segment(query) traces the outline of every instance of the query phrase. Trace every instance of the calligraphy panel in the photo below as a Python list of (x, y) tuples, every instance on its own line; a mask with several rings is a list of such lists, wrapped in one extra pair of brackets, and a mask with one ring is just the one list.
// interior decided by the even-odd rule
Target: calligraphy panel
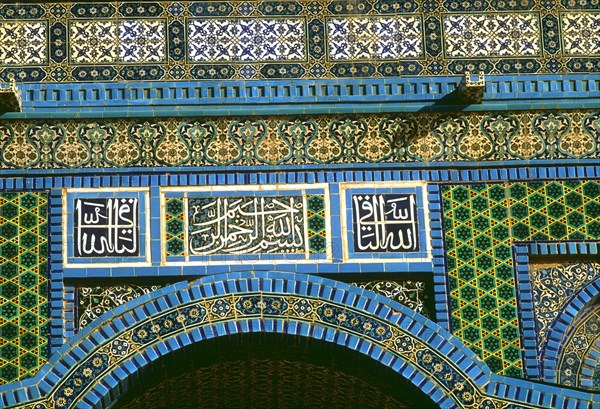
[(84, 199), (80, 198), (75, 199), (75, 211), (73, 215), (74, 237), (74, 257), (83, 257), (130, 256), (139, 256), (139, 199), (134, 197), (125, 197), (121, 198), (100, 198), (94, 199), (88, 198)]
[(329, 258), (328, 215), (327, 185), (252, 186), (248, 185), (239, 187), (167, 188), (163, 189), (163, 263), (226, 263), (238, 261), (320, 260)]
[(63, 220), (65, 263), (67, 267), (90, 264), (111, 266), (116, 263), (120, 265), (132, 263), (149, 263), (149, 235), (148, 231), (149, 221), (149, 213), (146, 208), (148, 204), (147, 196), (148, 188), (132, 189), (126, 190), (88, 189), (69, 189), (63, 196)]
[(368, 184), (354, 183), (340, 184), (342, 204), (342, 231), (344, 238), (344, 260), (377, 261), (403, 259), (413, 261), (423, 261), (430, 260), (431, 256), (429, 245), (429, 229), (427, 217), (428, 211), (424, 183), (381, 182)]

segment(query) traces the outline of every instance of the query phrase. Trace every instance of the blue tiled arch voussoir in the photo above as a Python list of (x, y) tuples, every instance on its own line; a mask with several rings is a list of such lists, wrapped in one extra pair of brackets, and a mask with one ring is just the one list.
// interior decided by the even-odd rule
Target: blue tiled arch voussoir
[[(70, 340), (51, 357), (49, 364), (32, 379), (5, 387), (0, 387), (0, 406), (11, 407), (39, 398), (56, 397), (71, 375), (101, 348), (108, 345), (133, 326), (152, 321), (158, 317), (198, 300), (247, 294), (278, 295), (308, 297), (339, 306), (344, 311), (353, 311), (388, 325), (406, 329), (409, 337), (433, 350), (447, 352), (449, 365), (466, 379), (476, 379), (479, 389), (490, 380), (491, 372), (471, 351), (455, 347), (461, 342), (435, 323), (421, 318), (415, 321), (415, 312), (402, 305), (364, 290), (357, 293), (356, 288), (336, 281), (308, 275), (276, 272), (226, 274), (206, 277), (191, 283), (181, 282), (156, 291), (149, 295), (133, 300), (114, 310), (106, 313)], [(119, 384), (123, 384), (129, 375), (165, 353), (208, 338), (241, 332), (280, 332), (322, 339), (362, 352), (397, 371), (428, 393), (444, 408), (457, 405), (451, 393), (432, 381), (430, 374), (360, 335), (331, 326), (293, 320), (288, 317), (266, 317), (241, 319), (231, 322), (209, 323), (203, 327), (181, 332), (152, 344), (118, 364), (116, 368), (104, 372), (80, 394), (77, 401), (70, 402), (77, 407), (88, 407), (115, 398)]]

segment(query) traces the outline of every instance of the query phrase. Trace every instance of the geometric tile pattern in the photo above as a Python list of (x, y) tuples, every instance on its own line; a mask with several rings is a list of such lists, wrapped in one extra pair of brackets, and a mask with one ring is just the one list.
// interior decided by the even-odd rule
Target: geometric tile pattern
[(487, 363), (494, 372), (511, 376), (522, 376), (521, 344), (517, 308), (512, 246), (512, 242), (535, 241), (600, 240), (600, 181), (575, 181), (531, 182), (500, 184), (447, 185), (442, 188), (445, 229), (446, 257), (451, 308), (453, 333), (460, 338)]
[(32, 377), (46, 361), (48, 353), (47, 341), (48, 333), (48, 240), (47, 216), (48, 208), (48, 197), (46, 193), (36, 192), (26, 192), (0, 193), (0, 385)]
[(417, 58), (423, 56), (422, 37), (422, 23), (419, 16), (395, 16), (393, 17), (383, 17), (361, 18), (356, 17), (344, 18), (331, 18), (327, 20), (328, 53), (331, 60), (376, 60)]
[(119, 286), (101, 287), (77, 287), (77, 322), (76, 329), (80, 330), (84, 328), (94, 320), (106, 312), (140, 296), (161, 288), (160, 285), (147, 286), (127, 285), (117, 285)]
[(589, 309), (571, 325), (569, 337), (566, 341), (557, 368), (557, 383), (565, 386), (599, 390), (598, 385), (594, 385), (592, 377), (600, 364), (600, 317), (600, 304), (596, 304)]
[(600, 275), (600, 264), (596, 263), (579, 263), (540, 269), (531, 269), (530, 274), (532, 287), (536, 329), (536, 333), (538, 340), (538, 350), (543, 352), (546, 347), (546, 336), (554, 320), (564, 308), (575, 293)]
[(166, 235), (164, 241), (167, 256), (176, 256), (183, 255), (186, 247), (185, 238), (184, 204), (184, 198), (167, 198), (165, 201), (165, 233)]
[(118, 2), (43, 3), (27, 5), (4, 4), (0, 6), (0, 61), (5, 67), (0, 70), (0, 79), (7, 80), (11, 75), (28, 82), (200, 80), (305, 78), (311, 79), (375, 77), (380, 78), (402, 75), (451, 75), (483, 71), (488, 74), (543, 73), (559, 74), (600, 72), (600, 54), (597, 5), (592, 1), (524, 1), (517, 5), (503, 1), (470, 2), (414, 0), (395, 2), (388, 0), (356, 0), (352, 2), (333, 0), (268, 1), (264, 0), (233, 1), (213, 2), (181, 1), (172, 3), (160, 2)]
[(304, 19), (240, 19), (188, 20), (188, 30), (189, 60), (195, 62), (240, 61), (251, 61), (255, 62), (284, 60), (291, 61), (302, 61), (306, 59), (305, 38), (306, 29)]
[(309, 195), (306, 200), (307, 206), (307, 219), (308, 241), (308, 246), (310, 254), (325, 254), (327, 250), (327, 241), (325, 196), (323, 195)]
[[(202, 166), (225, 165), (259, 166), (344, 163), (505, 161), (511, 160), (600, 158), (596, 140), (600, 140), (600, 112), (589, 110), (574, 111), (545, 111), (490, 113), (478, 112), (447, 114), (435, 113), (365, 114), (353, 116), (261, 117), (247, 118), (225, 117), (203, 118), (160, 118), (141, 121), (134, 119), (98, 122), (87, 120), (47, 120), (34, 124), (23, 121), (3, 121), (0, 125), (0, 168), (27, 169), (106, 167)], [(175, 128), (178, 132), (166, 132)]]
[(538, 15), (533, 13), (516, 13), (510, 14), (449, 15), (444, 17), (444, 35), (446, 55), (454, 57), (476, 57), (519, 56), (538, 55), (541, 51), (540, 31)]

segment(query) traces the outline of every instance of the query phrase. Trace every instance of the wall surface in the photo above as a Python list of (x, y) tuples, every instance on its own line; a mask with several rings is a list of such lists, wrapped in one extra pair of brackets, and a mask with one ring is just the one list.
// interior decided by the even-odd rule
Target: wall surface
[(108, 407), (130, 384), (132, 375), (169, 353), (214, 337), (253, 332), (274, 332), (324, 340), (361, 352), (416, 385), (442, 408), (591, 408), (600, 403), (600, 333), (598, 299), (600, 284), (600, 17), (598, 1), (332, 1), (267, 1), (7, 3), (0, 6), (0, 80), (15, 80), (23, 98), (22, 112), (0, 113), (0, 407)]

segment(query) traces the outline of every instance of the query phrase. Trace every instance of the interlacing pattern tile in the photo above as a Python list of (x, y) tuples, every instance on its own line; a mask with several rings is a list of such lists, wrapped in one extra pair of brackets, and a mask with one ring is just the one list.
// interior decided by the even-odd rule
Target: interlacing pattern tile
[(32, 121), (6, 120), (0, 124), (0, 168), (29, 169), (122, 167), (260, 165), (408, 162), (531, 160), (535, 159), (599, 158), (598, 142), (600, 138), (600, 112), (590, 110), (570, 111), (506, 112), (502, 113), (480, 112), (460, 114), (417, 114), (337, 116), (318, 115), (305, 117), (193, 118), (130, 119), (98, 121), (74, 120)]
[(161, 288), (160, 285), (147, 286), (129, 285), (120, 285), (105, 287), (98, 286), (90, 287), (77, 287), (77, 322), (76, 327), (79, 331), (84, 328), (94, 320), (106, 312), (119, 306), (140, 296)]
[(48, 197), (46, 193), (38, 192), (17, 192), (13, 193), (0, 193), (0, 385), (32, 377), (46, 361), (48, 353), (47, 347), (48, 327), (48, 308), (47, 304), (48, 294), (48, 234), (47, 227)]
[(600, 240), (600, 181), (575, 181), (532, 182), (496, 184), (447, 185), (442, 187), (444, 216), (446, 257), (452, 316), (452, 331), (483, 359), (494, 372), (512, 376), (522, 376), (521, 346), (517, 308), (512, 246), (513, 242), (581, 240)]
[(600, 72), (599, 18), (597, 2), (584, 0), (563, 1), (527, 0), (516, 2), (500, 0), (489, 1), (373, 0), (298, 0), (294, 1), (233, 0), (229, 1), (188, 1), (102, 2), (19, 4), (1, 4), (0, 10), (0, 79), (5, 81), (12, 77), (28, 82), (201, 80), (246, 79), (385, 77), (404, 75), (452, 75), (483, 71), (489, 74), (578, 73)]

